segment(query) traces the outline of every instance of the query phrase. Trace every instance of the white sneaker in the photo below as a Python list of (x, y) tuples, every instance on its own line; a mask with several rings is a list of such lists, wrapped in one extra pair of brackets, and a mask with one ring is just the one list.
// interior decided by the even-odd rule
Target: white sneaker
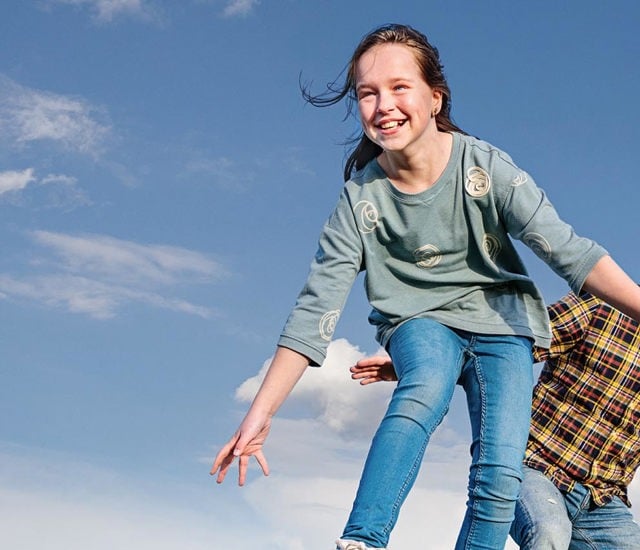
[(385, 550), (383, 547), (378, 549), (371, 547), (366, 546), (363, 542), (357, 541), (338, 539), (336, 543), (339, 550)]

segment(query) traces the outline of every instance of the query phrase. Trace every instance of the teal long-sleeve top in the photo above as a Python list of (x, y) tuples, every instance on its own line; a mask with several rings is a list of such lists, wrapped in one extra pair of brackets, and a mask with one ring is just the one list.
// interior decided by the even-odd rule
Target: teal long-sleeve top
[(406, 194), (395, 188), (375, 159), (345, 184), (335, 209), (325, 224), (307, 280), (284, 327), (278, 344), (304, 354), (315, 367), (321, 364), (352, 285), (359, 272), (365, 271), (365, 289), (372, 309), (368, 321), (376, 327), (376, 340), (385, 347), (396, 327), (409, 319), (427, 317), (453, 328), (480, 334), (505, 334), (529, 337), (540, 347), (548, 347), (551, 337), (547, 311), (540, 293), (531, 279), (511, 239), (521, 240), (563, 278), (575, 292), (579, 292), (587, 275), (606, 251), (592, 240), (578, 236), (570, 225), (561, 220), (551, 203), (529, 174), (518, 168), (506, 153), (481, 140), (453, 132), (452, 152), (444, 172), (430, 188), (418, 194)]

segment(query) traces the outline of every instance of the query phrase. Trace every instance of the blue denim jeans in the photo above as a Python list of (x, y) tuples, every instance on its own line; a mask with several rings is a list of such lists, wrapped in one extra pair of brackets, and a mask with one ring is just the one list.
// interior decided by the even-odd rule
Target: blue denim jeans
[(510, 534), (522, 550), (640, 550), (640, 526), (636, 524), (630, 511), (618, 497), (603, 507), (594, 506), (587, 488), (578, 483), (571, 492), (564, 494), (545, 476), (536, 470), (524, 467), (524, 477), (521, 487), (521, 493), (516, 506), (516, 515)]
[(416, 319), (405, 322), (395, 330), (388, 348), (399, 380), (387, 411), (372, 441), (354, 504), (342, 538), (360, 541), (373, 548), (385, 548), (397, 519), (400, 508), (415, 481), (429, 438), (447, 412), (456, 384), (465, 389), (472, 429), (471, 464), (468, 486), (467, 510), (455, 550), (503, 549), (508, 536), (520, 484), (522, 461), (529, 428), (532, 386), (531, 340), (523, 337), (478, 335), (451, 329), (430, 319)]

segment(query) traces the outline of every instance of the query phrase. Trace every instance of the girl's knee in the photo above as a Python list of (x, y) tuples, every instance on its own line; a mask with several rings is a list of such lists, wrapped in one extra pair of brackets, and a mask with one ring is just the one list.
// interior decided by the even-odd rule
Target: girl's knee
[(521, 475), (519, 470), (508, 466), (498, 465), (486, 465), (481, 465), (476, 468), (477, 472), (475, 476), (474, 490), (475, 494), (488, 499), (500, 501), (512, 502), (516, 501), (519, 493), (521, 482)]
[(518, 471), (508, 467), (491, 465), (484, 465), (472, 468), (472, 474), (470, 479), (469, 496), (478, 517), (499, 523), (511, 523), (514, 518), (514, 513), (521, 483)]

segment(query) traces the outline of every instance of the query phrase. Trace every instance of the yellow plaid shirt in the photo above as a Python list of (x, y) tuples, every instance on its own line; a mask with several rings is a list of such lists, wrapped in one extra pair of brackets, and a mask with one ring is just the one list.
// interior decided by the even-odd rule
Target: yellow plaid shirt
[(532, 420), (525, 464), (544, 473), (562, 491), (571, 491), (577, 481), (589, 489), (594, 503), (600, 507), (617, 495), (628, 505), (627, 488), (640, 462), (640, 329), (638, 323), (591, 295), (585, 293), (579, 297), (571, 293), (549, 307), (553, 336), (550, 350), (535, 348), (536, 361), (546, 361), (534, 391)]

